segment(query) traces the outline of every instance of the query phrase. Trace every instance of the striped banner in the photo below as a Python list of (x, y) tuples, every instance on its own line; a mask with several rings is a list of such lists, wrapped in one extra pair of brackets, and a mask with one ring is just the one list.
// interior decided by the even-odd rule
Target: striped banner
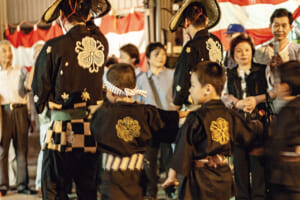
[[(224, 33), (228, 25), (232, 23), (237, 23), (241, 24), (246, 28), (246, 32), (252, 36), (256, 45), (264, 43), (272, 38), (272, 34), (269, 28), (269, 19), (273, 11), (278, 8), (285, 8), (293, 13), (294, 18), (300, 17), (300, 0), (218, 0), (221, 8), (221, 21), (212, 29), (210, 31), (219, 37), (226, 49), (228, 48), (228, 42), (225, 34)], [(141, 55), (141, 61), (140, 65), (144, 71), (145, 69), (145, 56), (144, 54), (147, 43), (146, 39), (146, 34), (144, 28), (144, 13), (137, 12), (133, 12), (121, 18), (118, 18), (111, 15), (107, 15), (101, 19), (100, 29), (108, 39), (109, 45), (109, 55), (115, 55), (119, 58), (119, 48), (123, 45), (129, 43), (133, 43), (139, 48)], [(21, 66), (33, 66), (33, 53), (31, 47), (40, 40), (46, 41), (47, 40), (58, 36), (62, 34), (61, 28), (55, 23), (47, 30), (39, 29), (36, 25), (30, 33), (25, 34), (18, 28), (14, 33), (10, 33), (8, 29), (6, 30), (5, 35), (12, 43), (15, 49), (14, 64)]]

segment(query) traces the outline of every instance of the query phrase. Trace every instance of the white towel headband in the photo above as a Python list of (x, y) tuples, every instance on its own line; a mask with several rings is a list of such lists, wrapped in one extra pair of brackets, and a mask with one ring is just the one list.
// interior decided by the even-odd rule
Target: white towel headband
[(136, 87), (133, 89), (128, 88), (124, 88), (124, 90), (121, 89), (117, 87), (107, 80), (107, 72), (105, 72), (103, 76), (103, 82), (107, 89), (108, 89), (113, 93), (119, 96), (131, 96), (140, 95), (144, 97), (146, 97), (147, 91), (141, 90)]

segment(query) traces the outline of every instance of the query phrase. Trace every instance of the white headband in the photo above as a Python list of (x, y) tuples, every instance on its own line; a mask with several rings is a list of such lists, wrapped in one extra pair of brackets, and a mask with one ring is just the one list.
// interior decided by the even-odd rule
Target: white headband
[(113, 93), (119, 96), (131, 96), (140, 95), (144, 97), (146, 97), (147, 91), (141, 90), (136, 87), (133, 89), (128, 88), (124, 88), (124, 90), (121, 89), (117, 87), (107, 80), (107, 72), (105, 72), (103, 76), (103, 82), (107, 89), (108, 89)]

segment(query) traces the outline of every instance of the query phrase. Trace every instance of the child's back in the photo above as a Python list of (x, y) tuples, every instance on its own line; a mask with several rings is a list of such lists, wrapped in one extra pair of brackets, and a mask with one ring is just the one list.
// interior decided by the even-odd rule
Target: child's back
[[(174, 156), (170, 166), (172, 168), (179, 173), (185, 176), (181, 192), (180, 191), (179, 199), (203, 199), (207, 200), (212, 199), (229, 199), (233, 194), (233, 175), (227, 163), (223, 163), (225, 156), (231, 155), (231, 148), (233, 143), (238, 143), (242, 145), (249, 145), (252, 140), (252, 133), (244, 121), (239, 115), (228, 109), (225, 106), (220, 100), (211, 100), (203, 105), (201, 108), (189, 114), (184, 125), (180, 129), (178, 135), (179, 135)], [(222, 164), (216, 166), (209, 166), (210, 159), (219, 160)]]

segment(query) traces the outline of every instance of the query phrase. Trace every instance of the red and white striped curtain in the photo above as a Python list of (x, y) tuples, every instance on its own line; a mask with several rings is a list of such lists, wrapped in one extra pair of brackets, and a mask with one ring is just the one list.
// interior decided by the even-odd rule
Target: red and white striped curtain
[[(264, 43), (272, 38), (272, 34), (269, 28), (269, 19), (273, 11), (278, 8), (285, 8), (293, 13), (294, 18), (300, 16), (300, 0), (218, 0), (221, 8), (221, 19), (217, 26), (210, 30), (220, 38), (226, 49), (228, 48), (228, 42), (224, 33), (228, 25), (232, 23), (237, 23), (241, 24), (246, 28), (246, 32), (252, 36), (256, 45)], [(114, 54), (119, 58), (119, 47), (128, 43), (134, 43), (139, 49), (141, 53), (141, 63), (145, 63), (145, 58), (144, 54), (147, 43), (146, 35), (144, 27), (145, 17), (143, 12), (133, 12), (121, 18), (117, 18), (109, 14), (101, 19), (100, 29), (108, 39), (109, 45), (109, 56)], [(6, 36), (12, 43), (15, 49), (14, 63), (20, 66), (33, 66), (33, 59), (31, 47), (38, 41), (41, 40), (45, 41), (51, 38), (56, 37), (62, 34), (60, 27), (55, 22), (48, 31), (35, 27), (29, 34), (25, 34), (18, 29), (13, 33), (10, 33), (8, 29), (6, 31)], [(141, 64), (144, 71), (145, 69), (145, 64)]]

